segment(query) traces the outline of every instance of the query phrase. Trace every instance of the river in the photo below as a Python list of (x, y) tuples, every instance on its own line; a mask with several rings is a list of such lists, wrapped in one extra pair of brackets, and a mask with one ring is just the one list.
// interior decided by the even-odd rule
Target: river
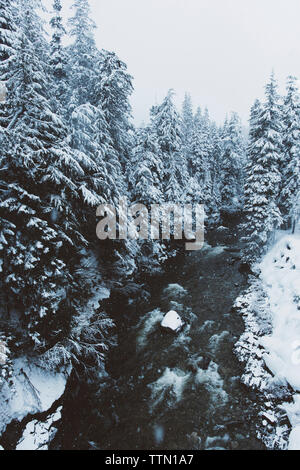
[[(242, 366), (233, 353), (234, 345), (244, 329), (243, 321), (232, 308), (235, 298), (247, 287), (247, 277), (240, 271), (239, 248), (236, 244), (211, 246), (206, 244), (202, 251), (181, 254), (169, 263), (163, 275), (152, 278), (148, 287), (150, 298), (142, 288), (130, 296), (115, 295), (110, 301), (110, 307), (117, 323), (118, 346), (111, 351), (107, 363), (108, 376), (100, 379), (98, 385), (84, 384), (78, 386), (74, 395), (74, 383), (72, 398), (66, 401), (61, 430), (53, 444), (53, 448), (90, 448), (110, 450), (146, 450), (263, 449), (262, 443), (256, 439), (256, 426), (259, 410), (259, 397), (241, 383)], [(171, 308), (177, 311), (185, 323), (184, 327), (177, 335), (162, 329), (160, 323), (165, 313)]]

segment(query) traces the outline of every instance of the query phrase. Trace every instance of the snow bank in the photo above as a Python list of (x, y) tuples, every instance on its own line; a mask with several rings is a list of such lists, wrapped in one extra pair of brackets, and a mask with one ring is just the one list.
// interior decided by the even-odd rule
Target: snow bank
[(13, 374), (12, 376), (13, 384), (11, 388), (6, 382), (0, 387), (0, 435), (4, 432), (8, 423), (15, 419), (21, 421), (26, 415), (44, 412), (51, 408), (54, 402), (63, 395), (66, 385), (68, 374), (66, 370), (59, 372), (49, 371), (35, 364), (24, 358), (19, 358), (13, 362)]
[(262, 344), (268, 352), (264, 358), (267, 365), (276, 377), (286, 380), (295, 390), (300, 390), (300, 371), (299, 369), (300, 361), (297, 357), (297, 350), (300, 346), (300, 239), (289, 236), (281, 239), (269, 253), (265, 257), (261, 265), (261, 277), (265, 285), (265, 290), (268, 295), (272, 317), (273, 330), (271, 335), (263, 337), (261, 341)]
[(289, 441), (288, 450), (300, 450), (300, 394), (296, 394), (294, 397), (293, 403), (284, 404), (284, 408), (288, 415), (290, 422), (292, 426), (292, 430), (289, 437)]
[[(277, 237), (276, 243), (263, 259), (259, 267), (261, 273), (259, 279), (252, 280), (252, 285), (247, 293), (238, 299), (235, 306), (244, 316), (246, 330), (235, 347), (239, 357), (245, 364), (245, 372), (242, 378), (245, 384), (264, 393), (266, 398), (261, 414), (263, 429), (258, 432), (258, 437), (262, 438), (269, 448), (274, 448), (300, 450), (300, 309), (300, 241), (299, 234), (289, 235), (280, 233)], [(289, 435), (290, 423), (292, 430)]]
[[(261, 276), (264, 286), (269, 298), (273, 329), (271, 335), (261, 337), (261, 343), (266, 351), (264, 358), (267, 367), (271, 370), (278, 382), (288, 383), (295, 392), (300, 392), (300, 318), (300, 240), (297, 235), (290, 235), (282, 238), (265, 257), (261, 264)], [(300, 404), (299, 395), (295, 395), (294, 403), (285, 405), (293, 429), (290, 438), (289, 448), (300, 450), (300, 435), (299, 431), (300, 421)]]
[(161, 323), (161, 326), (164, 328), (169, 329), (175, 332), (179, 332), (179, 331), (183, 326), (184, 324), (180, 317), (176, 311), (171, 310), (166, 314)]

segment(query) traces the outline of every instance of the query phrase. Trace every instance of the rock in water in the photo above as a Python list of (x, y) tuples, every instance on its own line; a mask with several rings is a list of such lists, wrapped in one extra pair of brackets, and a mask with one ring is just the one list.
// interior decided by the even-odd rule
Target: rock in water
[(176, 333), (180, 331), (184, 324), (181, 318), (176, 311), (171, 310), (166, 314), (161, 323), (161, 327), (169, 329)]

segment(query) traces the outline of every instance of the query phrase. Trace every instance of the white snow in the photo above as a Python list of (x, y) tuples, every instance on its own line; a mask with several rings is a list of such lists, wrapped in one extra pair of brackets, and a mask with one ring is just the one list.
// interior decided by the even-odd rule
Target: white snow
[(278, 378), (283, 378), (296, 390), (300, 390), (300, 381), (299, 360), (297, 360), (297, 350), (300, 345), (300, 310), (297, 309), (300, 307), (300, 239), (290, 236), (281, 239), (269, 253), (265, 257), (261, 265), (261, 277), (265, 284), (265, 289), (269, 298), (272, 315), (273, 330), (271, 335), (263, 337), (261, 341), (268, 353), (264, 358), (267, 365)]
[[(257, 267), (260, 269), (260, 277), (252, 279), (252, 284), (248, 291), (236, 301), (235, 307), (242, 313), (246, 326), (246, 330), (235, 347), (239, 357), (245, 364), (245, 371), (242, 379), (245, 384), (264, 393), (266, 397), (265, 407), (260, 414), (262, 418), (262, 425), (271, 424), (272, 431), (258, 430), (258, 437), (263, 439), (266, 445), (270, 448), (300, 450), (300, 297), (300, 236), (299, 231), (292, 235), (279, 231), (275, 237), (275, 243)], [(287, 424), (283, 416), (287, 416), (292, 428), (290, 434)]]
[(289, 445), (288, 450), (299, 450), (300, 434), (300, 425), (295, 427), (294, 427), (291, 432), (289, 439)]
[(48, 417), (45, 422), (39, 422), (35, 420), (28, 423), (18, 444), (16, 450), (28, 451), (31, 450), (48, 450), (49, 443), (54, 439), (57, 430), (53, 425), (61, 419), (61, 413), (62, 407), (59, 407), (54, 414)]
[(9, 387), (5, 381), (0, 388), (0, 434), (3, 433), (6, 427), (12, 420), (16, 419), (20, 421), (28, 414), (33, 414), (48, 411), (56, 400), (57, 400), (63, 395), (66, 385), (68, 373), (65, 369), (60, 372), (49, 371), (25, 358), (19, 358), (13, 362), (13, 373), (12, 378), (13, 382), (13, 386)]
[[(300, 239), (298, 234), (282, 237), (264, 258), (261, 264), (261, 277), (263, 281), (265, 290), (268, 295), (272, 317), (272, 333), (261, 338), (260, 342), (266, 351), (263, 358), (267, 366), (273, 373), (278, 383), (288, 383), (295, 392), (300, 392), (300, 356), (299, 352), (300, 346)], [(289, 419), (293, 427), (290, 438), (289, 448), (300, 450), (300, 395), (296, 393), (293, 405), (286, 403), (285, 408), (288, 414)]]
[(294, 399), (293, 403), (285, 403), (283, 406), (288, 416), (290, 422), (292, 426), (292, 430), (289, 437), (289, 441), (288, 450), (300, 450), (300, 394), (294, 394)]
[(161, 326), (164, 328), (170, 329), (175, 332), (177, 332), (181, 329), (184, 324), (181, 318), (176, 311), (171, 310), (166, 314), (161, 323)]

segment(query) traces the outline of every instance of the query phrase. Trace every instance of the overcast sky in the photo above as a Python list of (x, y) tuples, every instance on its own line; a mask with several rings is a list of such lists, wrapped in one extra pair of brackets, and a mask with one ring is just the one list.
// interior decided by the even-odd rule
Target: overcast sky
[[(176, 91), (176, 102), (180, 107), (186, 90), (192, 95), (194, 106), (207, 107), (213, 119), (220, 123), (230, 111), (237, 111), (242, 117), (244, 124), (247, 124), (250, 107), (256, 98), (262, 98), (264, 85), (273, 68), (283, 91), (286, 77), (290, 73), (300, 78), (300, 0), (90, 0), (92, 16), (98, 27), (96, 38), (98, 47), (114, 51), (127, 63), (129, 72), (134, 78), (135, 91), (132, 100), (133, 111), (137, 124), (148, 119), (149, 108), (156, 102), (161, 101), (170, 87)], [(73, 0), (64, 0), (67, 7)], [(47, 4), (52, 0), (45, 0)]]

